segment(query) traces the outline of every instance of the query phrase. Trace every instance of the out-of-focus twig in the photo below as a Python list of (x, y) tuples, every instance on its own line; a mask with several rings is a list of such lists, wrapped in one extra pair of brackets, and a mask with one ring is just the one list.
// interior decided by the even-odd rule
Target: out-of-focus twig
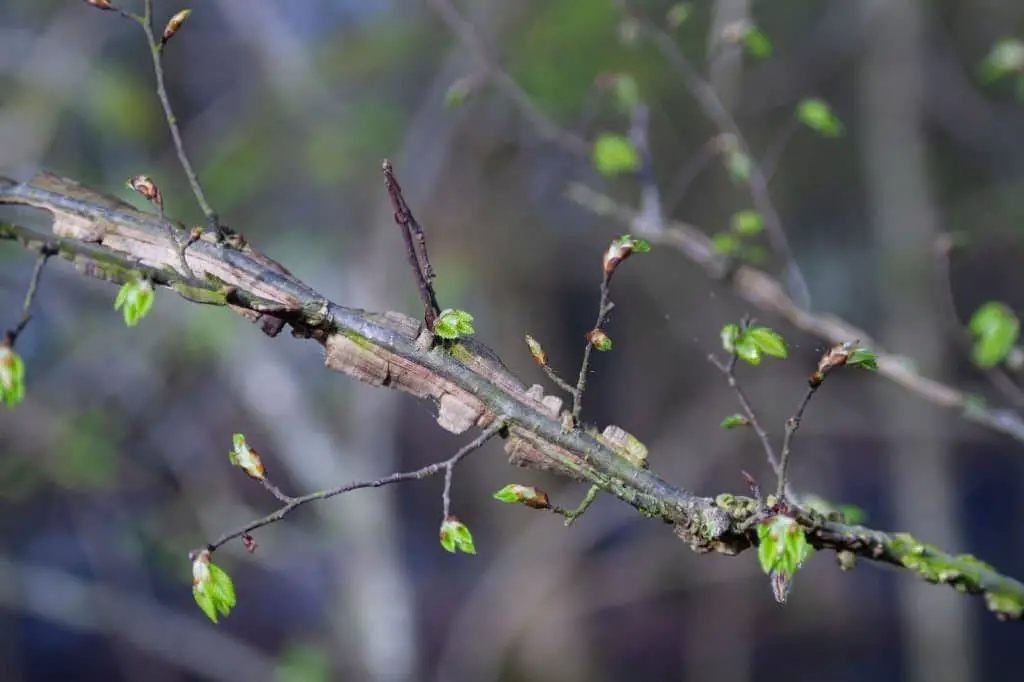
[(489, 77), (495, 86), (514, 104), (542, 138), (575, 155), (587, 157), (590, 152), (591, 146), (585, 139), (559, 126), (540, 110), (510, 75), (499, 67), (481, 37), (470, 22), (461, 16), (451, 0), (427, 0), (427, 3), (487, 70)]
[(765, 175), (757, 164), (743, 134), (711, 85), (703, 78), (683, 53), (670, 35), (643, 15), (633, 10), (628, 0), (616, 0), (617, 4), (635, 19), (642, 35), (646, 37), (662, 55), (683, 82), (705, 114), (722, 132), (732, 137), (740, 152), (751, 160), (748, 184), (754, 206), (763, 219), (765, 230), (772, 248), (785, 264), (786, 275), (785, 279), (795, 301), (801, 308), (808, 309), (810, 305), (810, 292), (793, 254), (779, 216), (772, 202)]
[[(952, 281), (950, 258), (951, 252), (955, 247), (953, 235), (943, 234), (936, 239), (934, 247), (936, 263), (935, 272), (936, 286), (944, 302), (947, 317), (952, 333), (965, 352), (969, 353), (971, 348), (971, 339), (957, 313)], [(1024, 411), (1024, 390), (999, 366), (988, 368), (980, 368), (987, 379), (998, 392), (1019, 411)]]
[(36, 261), (23, 304), (21, 318), (11, 329), (6, 332), (4, 342), (9, 348), (13, 348), (18, 338), (32, 319), (31, 308), (37, 293), (39, 283), (43, 269), (50, 256), (54, 254), (53, 250), (43, 246)]
[[(711, 279), (727, 278), (738, 296), (759, 311), (777, 315), (798, 329), (833, 344), (858, 340), (878, 355), (878, 373), (937, 406), (957, 411), (968, 421), (1009, 436), (1024, 443), (1024, 420), (1016, 411), (988, 407), (971, 400), (967, 394), (949, 385), (923, 376), (916, 372), (908, 358), (885, 352), (867, 332), (838, 317), (826, 314), (812, 314), (797, 304), (780, 281), (762, 270), (746, 264), (730, 268), (726, 259), (716, 253), (709, 238), (696, 227), (679, 222), (671, 222), (662, 233), (651, 238), (651, 242), (675, 249), (706, 272)], [(630, 226), (637, 218), (638, 212), (582, 184), (572, 184), (568, 191), (569, 198), (594, 213)]]

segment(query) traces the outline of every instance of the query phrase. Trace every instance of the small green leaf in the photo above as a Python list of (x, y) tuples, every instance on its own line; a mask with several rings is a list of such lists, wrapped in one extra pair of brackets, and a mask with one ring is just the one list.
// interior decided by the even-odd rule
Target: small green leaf
[(733, 255), (737, 253), (741, 246), (740, 240), (733, 234), (726, 232), (718, 232), (712, 238), (712, 248), (717, 254), (725, 256)]
[(798, 108), (798, 118), (805, 125), (824, 137), (838, 137), (844, 134), (844, 125), (833, 112), (827, 103), (820, 99), (814, 98), (809, 98), (801, 101)]
[(639, 87), (634, 77), (628, 74), (619, 74), (614, 77), (613, 84), (613, 92), (616, 104), (621, 112), (628, 114), (632, 112), (640, 103), (640, 98)]
[(24, 376), (25, 372), (23, 360), (13, 349), (5, 344), (0, 344), (0, 400), (9, 407), (14, 407), (22, 401), (24, 396)]
[(232, 580), (225, 571), (210, 562), (210, 552), (205, 550), (193, 559), (193, 596), (198, 606), (214, 623), (218, 623), (218, 615), (226, 617), (237, 602)]
[(761, 350), (749, 333), (744, 333), (735, 341), (735, 352), (738, 357), (751, 365), (756, 366), (760, 364), (761, 358)]
[(749, 182), (752, 169), (752, 163), (749, 156), (738, 150), (732, 150), (726, 153), (726, 165), (729, 173), (732, 180), (738, 184), (744, 184)]
[(666, 22), (670, 28), (676, 29), (686, 21), (691, 14), (691, 4), (687, 2), (680, 2), (670, 7), (666, 15)]
[(452, 553), (459, 551), (469, 554), (476, 554), (475, 546), (469, 529), (454, 516), (450, 516), (441, 524), (440, 537), (440, 541), (443, 548)]
[(619, 175), (636, 171), (640, 165), (640, 158), (638, 152), (628, 138), (620, 134), (604, 133), (599, 136), (595, 142), (593, 149), (593, 162), (597, 170), (605, 176)]
[(870, 350), (862, 348), (858, 348), (853, 351), (847, 360), (846, 366), (858, 366), (870, 371), (874, 371), (878, 369), (877, 360), (877, 356)]
[(122, 310), (126, 324), (130, 327), (137, 325), (139, 321), (147, 315), (153, 306), (154, 294), (152, 283), (147, 279), (136, 279), (123, 284), (116, 298), (114, 306), (115, 310)]
[(782, 336), (770, 328), (761, 326), (748, 329), (745, 336), (749, 336), (760, 351), (767, 355), (777, 358), (784, 359), (788, 357), (788, 353), (785, 342)]
[(1012, 74), (1024, 71), (1024, 44), (1021, 40), (1008, 38), (998, 41), (992, 48), (983, 61), (980, 68), (982, 78), (984, 82), (991, 82)]
[(746, 34), (743, 41), (748, 53), (752, 56), (758, 59), (764, 59), (770, 57), (772, 53), (772, 46), (770, 41), (766, 35), (760, 30), (755, 27), (750, 29)]
[(732, 354), (735, 350), (735, 343), (740, 334), (740, 330), (739, 325), (732, 323), (723, 326), (720, 332), (720, 336), (723, 349), (728, 353)]
[(1020, 321), (1007, 306), (998, 302), (988, 302), (975, 311), (968, 324), (968, 328), (975, 341), (972, 353), (973, 360), (981, 369), (994, 367), (1003, 361), (1017, 343), (1020, 331)]
[(735, 233), (745, 237), (751, 237), (756, 236), (762, 232), (763, 228), (763, 220), (758, 212), (750, 210), (734, 213), (731, 222), (732, 229)]
[(730, 429), (738, 428), (750, 425), (750, 422), (748, 418), (739, 414), (733, 414), (723, 419), (720, 425), (721, 428)]
[(769, 574), (773, 569), (778, 559), (779, 549), (779, 543), (777, 538), (771, 534), (771, 524), (762, 524), (757, 527), (759, 541), (758, 546), (758, 554), (759, 562), (764, 573)]
[(445, 309), (436, 320), (433, 332), (438, 336), (445, 339), (455, 339), (467, 336), (471, 336), (475, 331), (472, 325), (473, 316), (466, 312), (455, 309)]

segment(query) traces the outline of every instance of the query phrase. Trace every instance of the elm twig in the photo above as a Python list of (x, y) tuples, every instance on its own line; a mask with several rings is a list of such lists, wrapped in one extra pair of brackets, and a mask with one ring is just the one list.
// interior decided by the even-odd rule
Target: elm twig
[(413, 269), (421, 299), (424, 305), (424, 321), (427, 328), (432, 331), (437, 317), (441, 311), (432, 283), (435, 275), (427, 254), (425, 233), (406, 202), (401, 187), (395, 177), (391, 163), (386, 158), (381, 165), (385, 179), (385, 183), (394, 212), (394, 220), (401, 229), (410, 265)]
[(380, 487), (406, 481), (423, 479), (445, 471), (445, 480), (442, 494), (444, 518), (449, 517), (453, 470), (466, 456), (477, 450), (506, 427), (506, 420), (498, 418), (475, 439), (461, 448), (449, 459), (431, 464), (414, 471), (396, 473), (374, 480), (349, 483), (335, 488), (318, 491), (298, 497), (290, 497), (282, 493), (269, 483), (263, 483), (265, 487), (286, 504), (270, 514), (254, 520), (235, 530), (225, 534), (206, 546), (206, 550), (212, 553), (231, 540), (249, 535), (252, 531), (279, 521), (296, 509), (311, 502), (327, 499), (359, 489)]
[(13, 349), (18, 338), (32, 319), (31, 308), (38, 291), (38, 287), (43, 269), (50, 256), (56, 254), (55, 249), (45, 247), (41, 249), (31, 276), (22, 309), (22, 316), (15, 326), (6, 332), (4, 344)]

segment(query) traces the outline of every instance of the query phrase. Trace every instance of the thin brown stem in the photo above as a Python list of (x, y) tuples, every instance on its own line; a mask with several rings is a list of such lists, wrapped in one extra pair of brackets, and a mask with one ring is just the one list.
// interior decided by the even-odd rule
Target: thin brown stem
[[(594, 344), (588, 339), (585, 348), (576, 387), (572, 393), (573, 397), (573, 406), (572, 415), (574, 423), (578, 424), (582, 409), (582, 402), (585, 390)], [(610, 313), (614, 308), (614, 304), (610, 300), (610, 282), (612, 273), (606, 270), (602, 280), (598, 315), (592, 331), (601, 331)]]
[(413, 214), (404, 197), (401, 187), (395, 177), (391, 163), (386, 158), (382, 164), (386, 187), (394, 212), (394, 221), (400, 227), (410, 266), (413, 270), (420, 296), (424, 306), (424, 321), (427, 328), (432, 331), (437, 316), (441, 311), (432, 282), (435, 276), (427, 254), (425, 233)]
[(709, 361), (719, 369), (725, 376), (728, 384), (735, 394), (751, 427), (761, 443), (767, 460), (776, 476), (782, 475), (780, 462), (771, 443), (769, 435), (760, 422), (752, 405), (739, 383), (735, 371), (738, 360), (738, 356), (734, 353), (727, 362), (721, 362), (713, 355), (708, 356)]
[(15, 326), (6, 332), (6, 346), (13, 348), (18, 338), (32, 319), (31, 308), (37, 293), (43, 269), (50, 256), (56, 252), (52, 249), (44, 246), (40, 249), (23, 303), (21, 318)]
[(805, 411), (811, 399), (817, 390), (818, 386), (812, 385), (808, 389), (800, 403), (795, 414), (786, 421), (785, 431), (779, 467), (777, 471), (777, 480), (776, 499), (780, 501), (788, 498), (788, 469), (791, 453), (792, 440), (800, 426)]
[(442, 495), (443, 501), (444, 519), (449, 515), (452, 480), (452, 472), (459, 462), (499, 433), (505, 426), (504, 420), (497, 419), (476, 438), (462, 448), (447, 460), (434, 463), (413, 471), (395, 473), (375, 480), (349, 483), (335, 488), (313, 492), (299, 497), (289, 497), (278, 491), (274, 494), (286, 504), (272, 513), (249, 522), (242, 527), (223, 535), (208, 545), (206, 549), (212, 553), (228, 542), (246, 535), (257, 529), (282, 520), (294, 510), (311, 502), (329, 499), (355, 490), (381, 487), (401, 482), (424, 479), (445, 470), (445, 483)]
[(141, 26), (145, 34), (150, 52), (156, 81), (156, 89), (175, 148), (179, 162), (187, 178), (198, 204), (206, 217), (209, 229), (219, 235), (222, 233), (218, 216), (207, 200), (199, 180), (186, 152), (178, 123), (172, 107), (166, 87), (162, 59), (163, 45), (153, 30), (153, 19), (152, 0), (145, 0), (143, 16), (128, 15)]

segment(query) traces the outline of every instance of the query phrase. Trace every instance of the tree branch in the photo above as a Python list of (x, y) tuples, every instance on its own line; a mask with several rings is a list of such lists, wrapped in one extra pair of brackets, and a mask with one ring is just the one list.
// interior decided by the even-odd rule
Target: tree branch
[[(205, 235), (189, 249), (195, 280), (173, 269), (178, 257), (166, 238), (166, 221), (54, 175), (42, 174), (25, 184), (0, 178), (0, 204), (23, 204), (47, 211), (53, 216), (53, 236), (41, 234), (18, 221), (0, 226), (0, 239), (14, 240), (31, 249), (52, 248), (57, 254), (78, 264), (86, 275), (110, 279), (148, 268), (154, 285), (173, 288), (189, 300), (264, 313), (269, 311), (286, 316), (295, 336), (314, 339), (324, 346), (326, 366), (376, 386), (386, 386), (439, 402), (438, 424), (457, 434), (476, 426), (485, 430), (500, 420), (509, 431), (506, 449), (517, 463), (550, 468), (587, 481), (649, 516), (671, 524), (676, 534), (696, 551), (734, 554), (750, 547), (756, 538), (742, 524), (760, 510), (757, 500), (730, 495), (704, 498), (665, 481), (649, 469), (639, 467), (588, 428), (564, 429), (556, 409), (538, 387), (526, 388), (487, 347), (471, 339), (459, 339), (449, 347), (422, 348), (415, 343), (423, 325), (399, 313), (373, 313), (333, 304), (307, 285), (243, 251), (216, 243), (214, 235)], [(1020, 619), (1024, 612), (1024, 585), (969, 557), (949, 555), (906, 536), (846, 525), (834, 518), (797, 508), (798, 518), (811, 545), (904, 567), (926, 580), (950, 584), (966, 592), (984, 594), (989, 608), (1002, 618)], [(739, 290), (761, 303), (766, 275), (740, 267), (733, 278)], [(894, 358), (879, 355), (879, 365), (898, 378)], [(776, 305), (788, 300), (778, 284), (769, 287)], [(856, 338), (858, 333), (843, 332), (844, 339)], [(807, 315), (793, 306), (794, 316)], [(947, 396), (953, 390), (937, 385)], [(843, 327), (826, 327), (832, 334)]]

